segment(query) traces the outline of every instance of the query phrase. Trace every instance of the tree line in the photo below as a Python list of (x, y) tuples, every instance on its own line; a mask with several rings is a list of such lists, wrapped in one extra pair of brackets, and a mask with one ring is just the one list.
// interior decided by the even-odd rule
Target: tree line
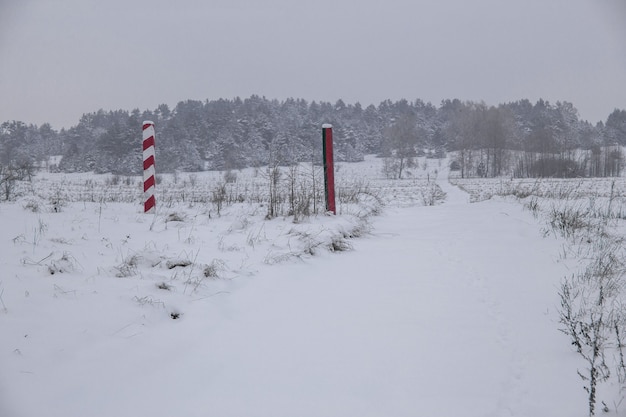
[(347, 104), (341, 99), (334, 103), (289, 99), (280, 101), (254, 95), (246, 99), (190, 100), (180, 102), (172, 109), (164, 103), (153, 110), (132, 110), (100, 111), (84, 114), (75, 126), (57, 131), (47, 123), (40, 126), (7, 120), (0, 127), (0, 169), (15, 169), (19, 167), (38, 166), (61, 172), (89, 172), (131, 175), (141, 173), (141, 125), (144, 120), (155, 121), (157, 169), (162, 172), (216, 170), (228, 170), (267, 165), (290, 165), (303, 161), (321, 162), (321, 124), (330, 123), (334, 126), (335, 156), (336, 161), (357, 162), (370, 153), (383, 157), (390, 176), (400, 178), (419, 155), (442, 156), (453, 150), (457, 156), (452, 166), (464, 176), (492, 176), (508, 175), (522, 177), (561, 176), (619, 176), (624, 163), (621, 147), (626, 145), (626, 110), (615, 109), (605, 121), (594, 125), (580, 118), (572, 103), (524, 100), (493, 106), (480, 102), (445, 100), (438, 106), (418, 100), (385, 101), (363, 108), (359, 103)]

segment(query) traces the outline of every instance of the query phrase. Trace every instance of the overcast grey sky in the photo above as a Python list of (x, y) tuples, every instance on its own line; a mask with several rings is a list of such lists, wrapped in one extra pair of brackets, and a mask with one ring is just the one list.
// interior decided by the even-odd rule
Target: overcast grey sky
[(605, 119), (614, 108), (626, 109), (626, 0), (146, 0), (0, 0), (0, 121), (17, 120), (37, 124), (48, 122), (56, 129), (75, 125), (82, 114), (102, 109), (153, 109), (162, 102), (174, 107), (179, 100), (245, 97), (255, 94), (281, 100), (290, 97), (333, 102), (340, 98), (349, 103), (376, 104), (385, 99), (422, 99), (437, 105), (445, 98), (480, 101), (493, 105), (524, 98), (569, 101), (576, 105), (581, 117), (594, 123)]

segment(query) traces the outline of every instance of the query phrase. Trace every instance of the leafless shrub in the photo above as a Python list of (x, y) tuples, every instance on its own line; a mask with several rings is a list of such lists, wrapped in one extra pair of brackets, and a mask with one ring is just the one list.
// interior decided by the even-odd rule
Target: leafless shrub
[(49, 201), (51, 207), (51, 211), (56, 213), (61, 212), (64, 207), (67, 206), (69, 199), (66, 193), (63, 188), (63, 184), (59, 184), (54, 187), (51, 195)]
[(606, 381), (610, 375), (610, 370), (606, 363), (605, 351), (609, 335), (606, 330), (609, 313), (605, 301), (605, 297), (599, 292), (591, 303), (587, 303), (587, 296), (582, 296), (584, 289), (578, 288), (575, 282), (564, 282), (561, 288), (560, 295), (561, 302), (560, 321), (563, 326), (561, 330), (569, 336), (572, 344), (585, 361), (587, 365), (586, 374), (578, 370), (577, 373), (586, 384), (584, 388), (588, 395), (589, 414), (594, 416), (597, 388), (598, 383)]
[(331, 239), (331, 241), (328, 246), (329, 250), (332, 252), (340, 252), (352, 250), (353, 248), (350, 242), (342, 235), (334, 235)]
[(52, 275), (60, 273), (70, 273), (75, 271), (76, 269), (77, 262), (73, 256), (67, 252), (64, 252), (60, 258), (52, 260), (48, 265), (48, 272)]
[(540, 211), (540, 206), (538, 200), (538, 199), (535, 195), (528, 200), (524, 203), (524, 207), (530, 211), (536, 219), (539, 215)]
[(16, 186), (16, 182), (19, 180), (17, 170), (13, 167), (0, 165), (0, 186), (1, 192), (3, 199), (8, 201), (13, 199)]
[(289, 195), (289, 199), (290, 209), (288, 214), (292, 216), (294, 223), (296, 223), (311, 216), (318, 205), (316, 201), (317, 195), (316, 197), (314, 188), (311, 188), (309, 183), (302, 180), (300, 182), (290, 186)]
[(120, 264), (115, 267), (116, 272), (115, 276), (119, 278), (125, 278), (137, 275), (138, 272), (139, 256), (140, 255), (134, 254), (133, 255), (126, 257)]
[(216, 185), (211, 194), (211, 201), (216, 209), (218, 216), (220, 216), (224, 204), (225, 204), (227, 196), (227, 190), (225, 182)]
[[(292, 247), (291, 243), (291, 239), (294, 238), (298, 241), (298, 248), (301, 248), (302, 253), (308, 255), (314, 256), (316, 253), (317, 248), (323, 244), (323, 238), (321, 235), (323, 231), (312, 232), (311, 230), (305, 229), (300, 229), (293, 227), (295, 228), (290, 229), (287, 234), (290, 238), (290, 242), (289, 246)], [(295, 250), (292, 250), (292, 254), (296, 252)]]
[(281, 172), (280, 167), (276, 164), (268, 166), (266, 176), (268, 183), (268, 211), (266, 217), (268, 219), (272, 219), (279, 215), (279, 205), (282, 200), (280, 197), (279, 188), (281, 176)]
[(39, 217), (37, 226), (33, 226), (33, 234), (32, 239), (30, 243), (35, 247), (37, 246), (43, 237), (46, 233), (48, 229), (48, 224), (44, 222), (41, 218), (40, 219)]
[(22, 207), (26, 210), (31, 211), (29, 212), (37, 213), (41, 212), (41, 201), (35, 198), (28, 198), (24, 203)]
[(215, 279), (220, 278), (220, 274), (226, 268), (226, 264), (221, 259), (215, 259), (209, 264), (204, 266), (201, 273), (195, 273), (194, 271), (195, 263), (192, 264), (190, 270), (185, 274), (188, 278), (184, 281), (185, 285), (185, 294), (190, 286), (191, 290), (191, 293), (195, 293), (202, 286), (206, 279)]
[(372, 229), (372, 225), (371, 225), (369, 216), (364, 217), (359, 217), (357, 223), (350, 227), (347, 232), (343, 232), (343, 236), (346, 238), (358, 238), (366, 235), (370, 233)]
[(426, 206), (432, 206), (436, 205), (440, 201), (445, 200), (445, 193), (441, 189), (436, 183), (431, 183), (427, 188), (420, 191), (422, 199), (423, 204)]
[(358, 204), (364, 194), (370, 196), (380, 200), (380, 195), (376, 192), (366, 180), (362, 179), (357, 179), (352, 182), (339, 184), (336, 188), (336, 197), (338, 202), (344, 204)]
[(225, 261), (218, 259), (213, 259), (210, 264), (204, 267), (203, 272), (204, 277), (209, 278), (220, 278), (220, 272), (225, 269)]
[(548, 214), (549, 218), (549, 223), (552, 228), (560, 233), (563, 237), (568, 238), (573, 236), (580, 230), (589, 226), (588, 217), (588, 211), (583, 209), (582, 207), (567, 204), (561, 207), (552, 206)]
[(311, 235), (306, 235), (301, 238), (303, 245), (302, 251), (305, 254), (313, 256), (317, 254), (317, 250), (323, 243), (318, 239)]
[(615, 313), (612, 317), (612, 327), (614, 332), (613, 334), (615, 338), (615, 347), (617, 351), (616, 358), (617, 356), (616, 365), (616, 372), (619, 384), (623, 387), (626, 383), (626, 361), (624, 352), (624, 348), (626, 348), (626, 342), (624, 339), (624, 332), (626, 328), (624, 313), (624, 307), (621, 303), (616, 306)]
[(560, 330), (569, 336), (572, 344), (586, 363), (586, 369), (577, 373), (585, 383), (584, 388), (588, 395), (589, 415), (594, 415), (597, 401), (597, 385), (609, 379), (611, 371), (607, 363), (608, 350), (614, 348), (619, 358), (615, 363), (618, 378), (622, 384), (626, 373), (624, 361), (622, 336), (624, 332), (619, 297), (624, 287), (625, 261), (621, 242), (604, 242), (598, 245), (595, 255), (585, 269), (580, 273), (573, 275), (562, 282), (559, 293), (560, 301), (559, 317), (562, 326)]
[(390, 157), (384, 157), (383, 160), (382, 173), (386, 178), (391, 180), (398, 178), (398, 174), (400, 163), (396, 158)]

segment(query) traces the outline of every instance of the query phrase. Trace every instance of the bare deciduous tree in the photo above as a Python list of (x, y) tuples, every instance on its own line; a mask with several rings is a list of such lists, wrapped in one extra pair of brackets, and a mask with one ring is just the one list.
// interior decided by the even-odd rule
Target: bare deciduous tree
[(385, 163), (385, 175), (389, 176), (393, 175), (394, 178), (401, 179), (403, 172), (408, 168), (415, 166), (415, 157), (417, 156), (416, 147), (418, 139), (418, 133), (415, 116), (410, 115), (404, 115), (394, 121), (392, 125), (388, 127), (384, 133), (383, 156), (386, 158)]

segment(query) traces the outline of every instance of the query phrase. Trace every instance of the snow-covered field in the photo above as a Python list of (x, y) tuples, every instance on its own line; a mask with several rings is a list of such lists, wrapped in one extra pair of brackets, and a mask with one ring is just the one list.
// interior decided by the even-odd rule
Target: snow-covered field
[[(266, 220), (265, 181), (253, 170), (240, 171), (234, 187), (243, 196), (217, 211), (209, 196), (223, 174), (206, 173), (163, 176), (156, 216), (141, 213), (139, 179), (84, 175), (41, 174), (18, 201), (0, 204), (1, 239), (0, 244), (0, 417), (143, 416), (586, 416), (588, 400), (577, 372), (586, 366), (560, 331), (558, 289), (562, 279), (578, 270), (584, 261), (564, 254), (568, 239), (546, 231), (546, 220), (528, 207), (531, 197), (477, 197), (487, 182), (461, 183), (474, 197), (449, 183), (445, 163), (433, 160), (421, 163), (410, 179), (395, 181), (382, 179), (380, 161), (369, 157), (364, 163), (339, 165), (336, 182), (346, 193), (359, 186), (363, 195), (339, 202), (337, 216), (320, 214), (295, 221), (288, 215)], [(597, 399), (624, 414), (617, 388), (610, 380)], [(548, 208), (549, 200), (534, 200), (535, 204)], [(610, 183), (599, 198), (610, 198)]]

